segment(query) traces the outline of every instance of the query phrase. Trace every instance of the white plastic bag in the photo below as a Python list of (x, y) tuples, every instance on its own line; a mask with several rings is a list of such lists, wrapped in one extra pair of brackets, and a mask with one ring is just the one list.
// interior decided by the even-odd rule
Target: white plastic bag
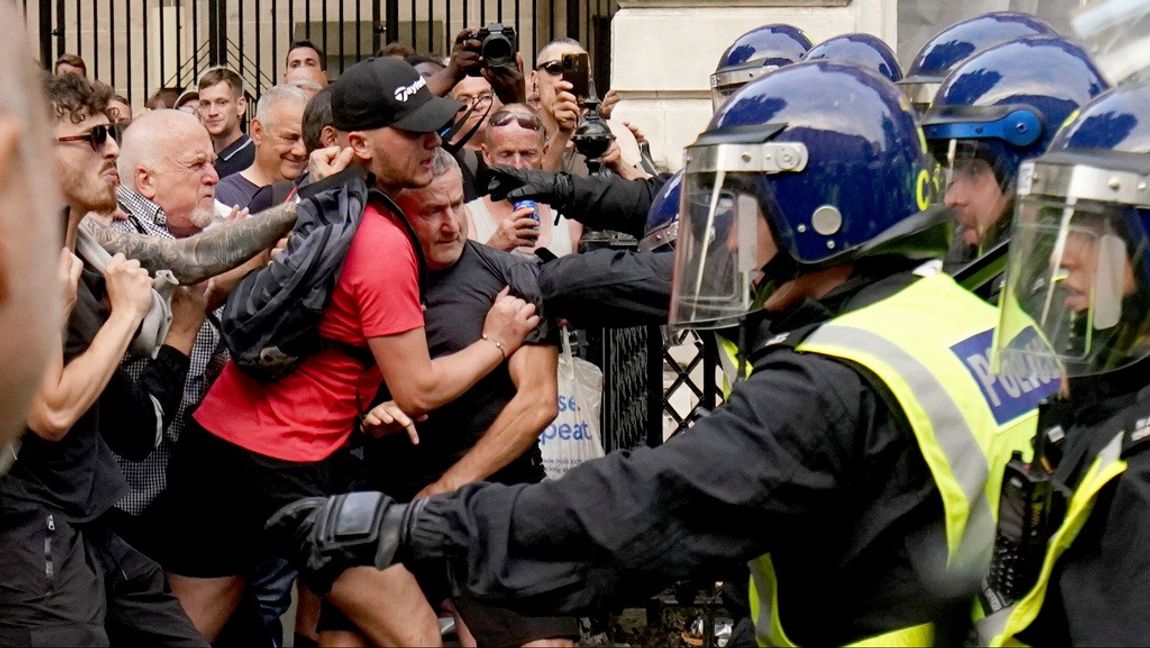
[(568, 331), (564, 328), (562, 332), (562, 348), (558, 361), (558, 417), (538, 436), (544, 466), (548, 478), (557, 479), (574, 467), (587, 460), (604, 457), (604, 450), (600, 440), (599, 427), (603, 377), (600, 369), (591, 363), (573, 356)]

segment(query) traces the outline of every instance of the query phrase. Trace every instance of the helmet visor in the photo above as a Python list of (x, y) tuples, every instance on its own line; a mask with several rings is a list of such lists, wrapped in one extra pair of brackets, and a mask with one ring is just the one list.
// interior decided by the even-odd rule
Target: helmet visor
[(755, 180), (756, 174), (720, 171), (688, 174), (684, 177), (670, 315), (670, 324), (695, 328), (718, 328), (734, 325), (751, 310), (752, 290), (770, 251), (766, 250), (760, 259), (761, 240), (763, 233), (770, 240), (767, 222), (762, 213)]
[(909, 80), (905, 79), (896, 83), (917, 114), (921, 115), (925, 113), (933, 101), (941, 82), (937, 80), (924, 81), (920, 80)]
[(1150, 300), (1143, 257), (1147, 244), (1145, 232), (1132, 208), (1099, 203), (1025, 197), (1017, 209), (1005, 288), (1000, 305), (1000, 323), (995, 336), (999, 362), (1018, 367), (1018, 363), (1053, 358), (1061, 362), (1067, 375), (1077, 376), (1103, 372), (1127, 365), (1147, 355), (1146, 337)]
[(952, 209), (954, 228), (951, 245), (947, 255), (947, 263), (966, 263), (974, 260), (996, 245), (1010, 236), (1010, 214), (1016, 174), (1012, 173), (1010, 164), (997, 154), (993, 144), (976, 140), (946, 139), (931, 141), (932, 152), (942, 168), (942, 194), (946, 205)]
[(778, 69), (779, 65), (765, 64), (759, 59), (736, 67), (719, 69), (710, 76), (711, 93), (713, 110), (717, 111), (731, 95), (751, 81), (756, 79), (773, 70)]

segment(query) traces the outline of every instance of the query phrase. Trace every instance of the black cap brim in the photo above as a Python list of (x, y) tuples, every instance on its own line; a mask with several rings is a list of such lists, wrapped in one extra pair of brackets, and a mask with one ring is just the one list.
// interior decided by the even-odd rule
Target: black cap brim
[(451, 122), (455, 115), (464, 108), (465, 104), (437, 96), (433, 96), (421, 106), (407, 115), (393, 123), (389, 126), (410, 132), (421, 133), (426, 133), (438, 131)]

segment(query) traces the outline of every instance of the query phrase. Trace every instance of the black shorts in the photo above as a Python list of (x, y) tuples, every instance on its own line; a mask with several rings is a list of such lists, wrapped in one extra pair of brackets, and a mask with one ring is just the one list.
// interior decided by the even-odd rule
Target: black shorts
[(544, 639), (567, 639), (578, 640), (580, 636), (579, 620), (573, 617), (545, 616), (547, 617), (526, 616), (510, 609), (479, 601), (466, 596), (453, 598), (453, 604), (479, 646), (509, 647), (518, 647), (532, 641)]
[(64, 646), (151, 645), (208, 647), (169, 590), (160, 566), (117, 536), (103, 519), (74, 525), (56, 510), (30, 510), (20, 513), (5, 513), (0, 519), (0, 606), (0, 646)]
[(268, 545), (263, 529), (265, 521), (282, 506), (306, 497), (332, 495), (362, 488), (364, 477), (363, 462), (344, 447), (322, 461), (306, 463), (278, 460), (245, 449), (212, 435), (193, 420), (181, 435), (169, 463), (168, 488), (156, 504), (158, 517), (163, 521), (170, 542), (157, 551), (157, 558), (168, 571), (184, 576), (206, 578), (245, 574), (261, 559), (268, 556)]

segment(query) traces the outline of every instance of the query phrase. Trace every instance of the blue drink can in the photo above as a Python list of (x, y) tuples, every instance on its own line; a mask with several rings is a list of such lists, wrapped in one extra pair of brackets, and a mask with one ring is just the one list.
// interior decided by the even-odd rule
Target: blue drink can
[(536, 202), (532, 200), (521, 200), (513, 203), (513, 211), (517, 211), (522, 208), (530, 208), (533, 210), (532, 217), (537, 223), (540, 221), (540, 216), (538, 206)]

